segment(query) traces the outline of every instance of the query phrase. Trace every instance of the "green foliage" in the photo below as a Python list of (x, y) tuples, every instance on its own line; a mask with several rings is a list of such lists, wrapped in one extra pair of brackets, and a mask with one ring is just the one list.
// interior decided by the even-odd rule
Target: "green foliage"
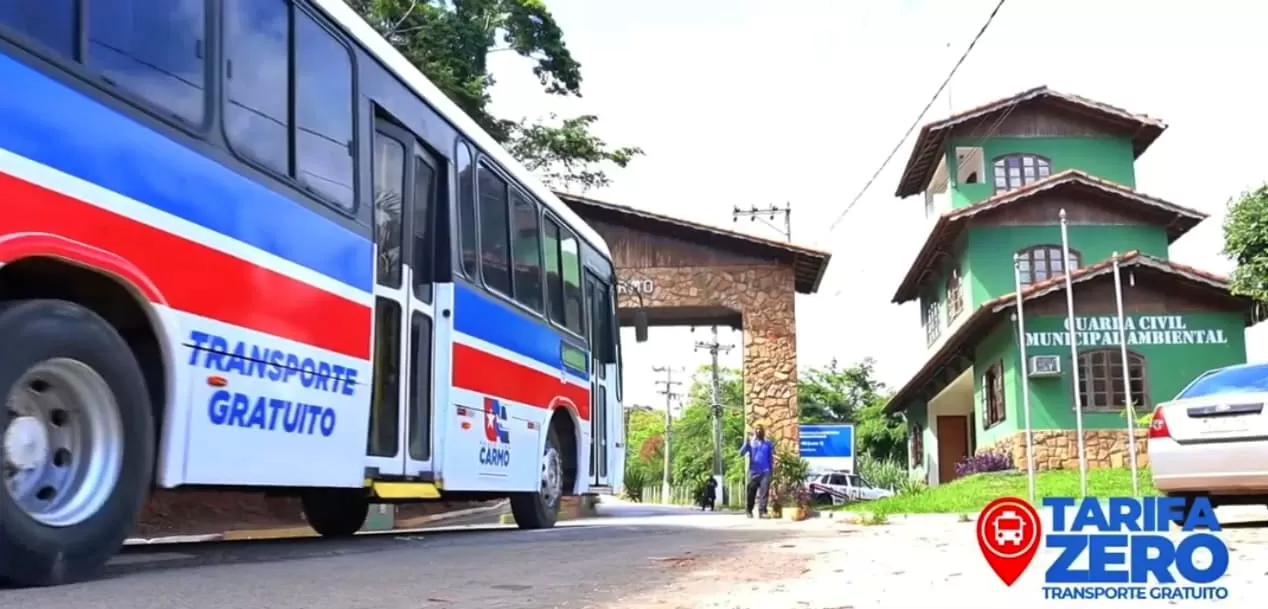
[(770, 505), (778, 512), (781, 507), (808, 507), (810, 498), (805, 491), (806, 480), (809, 475), (809, 464), (789, 447), (777, 447), (770, 485)]
[(1229, 202), (1227, 214), (1224, 223), (1224, 244), (1223, 253), (1228, 256), (1237, 264), (1230, 277), (1231, 286), (1234, 293), (1249, 297), (1261, 302), (1268, 301), (1268, 183), (1253, 190), (1248, 190)]
[(663, 411), (656, 411), (647, 407), (633, 407), (627, 411), (626, 440), (626, 475), (636, 472), (652, 485), (658, 483), (663, 474), (663, 444), (664, 422)]
[(643, 491), (649, 481), (646, 471), (640, 468), (626, 468), (623, 480), (624, 494), (626, 498), (636, 502), (641, 502), (643, 499)]
[(542, 122), (531, 124), (524, 120), (510, 127), (509, 151), (549, 186), (562, 190), (585, 191), (610, 185), (611, 180), (602, 167), (608, 163), (624, 169), (635, 157), (644, 155), (642, 149), (635, 147), (610, 148), (606, 142), (591, 133), (590, 128), (598, 119), (593, 114), (560, 120), (552, 113), (549, 123)]
[(874, 378), (875, 362), (872, 358), (866, 358), (856, 364), (845, 368), (839, 368), (835, 360), (824, 368), (808, 368), (799, 374), (798, 397), (801, 423), (855, 423), (856, 452), (860, 455), (868, 455), (878, 460), (906, 461), (907, 440), (905, 420), (899, 415), (887, 415), (882, 411), (889, 397), (884, 384)]
[(533, 61), (533, 71), (547, 94), (581, 97), (581, 64), (572, 56), (560, 27), (542, 0), (344, 0), (456, 104), (533, 171), (543, 172), (542, 178), (558, 189), (573, 186), (583, 189), (607, 185), (610, 180), (596, 165), (611, 163), (621, 168), (643, 151), (632, 147), (613, 148), (588, 132), (597, 119), (590, 115), (567, 119), (559, 126), (501, 119), (489, 113), (490, 89), (495, 82), (487, 67), (490, 53), (509, 51)]
[[(673, 479), (685, 483), (697, 481), (713, 474), (713, 423), (710, 367), (702, 366), (695, 375), (689, 390), (687, 402), (671, 429), (671, 448), (673, 460)], [(737, 370), (721, 369), (719, 375), (719, 401), (722, 405), (722, 451), (725, 476), (729, 480), (743, 480), (745, 472), (745, 461), (738, 451), (744, 440), (744, 422), (742, 406), (742, 380)]]
[[(902, 417), (886, 415), (881, 411), (887, 398), (883, 384), (873, 378), (873, 361), (866, 359), (852, 367), (839, 368), (834, 364), (822, 369), (810, 368), (799, 375), (799, 400), (803, 422), (826, 423), (848, 422), (856, 424), (856, 444), (860, 467), (866, 462), (884, 464), (886, 471), (875, 478), (863, 472), (873, 483), (898, 489), (907, 483), (906, 470), (898, 465), (906, 462), (906, 428)], [(713, 473), (712, 397), (710, 367), (703, 366), (698, 369), (688, 390), (686, 403), (674, 421), (671, 432), (672, 478), (678, 485), (693, 485)], [(719, 371), (719, 401), (722, 406), (722, 451), (725, 476), (729, 482), (745, 481), (746, 460), (737, 452), (745, 440), (743, 402), (743, 380), (739, 370), (724, 368)], [(627, 432), (627, 471), (638, 470), (646, 474), (651, 484), (657, 484), (662, 478), (664, 411), (640, 408), (631, 411)], [(792, 447), (777, 447), (777, 452), (789, 451)], [(890, 471), (901, 471), (899, 477)]]
[(910, 480), (910, 476), (905, 464), (891, 459), (878, 459), (869, 454), (862, 453), (857, 456), (855, 463), (857, 473), (870, 483), (879, 488), (898, 490), (902, 489)]

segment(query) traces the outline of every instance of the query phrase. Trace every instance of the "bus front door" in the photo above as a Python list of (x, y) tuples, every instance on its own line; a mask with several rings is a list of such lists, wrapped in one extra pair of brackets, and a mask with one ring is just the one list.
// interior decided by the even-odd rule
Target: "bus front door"
[(431, 264), (435, 207), (443, 175), (433, 155), (409, 132), (391, 124), (381, 122), (376, 126), (373, 161), (374, 220), (376, 251), (376, 272), (372, 399), (366, 465), (369, 475), (422, 480), (433, 479), (434, 384), (433, 379), (434, 290)]

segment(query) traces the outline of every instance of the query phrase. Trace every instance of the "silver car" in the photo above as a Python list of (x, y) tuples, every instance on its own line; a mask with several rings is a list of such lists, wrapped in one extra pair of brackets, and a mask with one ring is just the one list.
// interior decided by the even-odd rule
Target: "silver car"
[(1268, 414), (1264, 411), (1268, 400), (1268, 362), (1233, 366), (1211, 370), (1196, 378), (1172, 400), (1156, 406), (1148, 435), (1148, 449), (1154, 483), (1161, 492), (1175, 496), (1207, 495), (1213, 505), (1248, 504), (1268, 504)]

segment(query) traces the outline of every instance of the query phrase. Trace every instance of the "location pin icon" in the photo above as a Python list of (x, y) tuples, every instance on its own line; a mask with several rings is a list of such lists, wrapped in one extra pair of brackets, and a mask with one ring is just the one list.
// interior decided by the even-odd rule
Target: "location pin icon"
[(984, 557), (991, 568), (1006, 585), (1010, 586), (1017, 581), (1032, 561), (1037, 553), (1042, 535), (1042, 525), (1039, 514), (1031, 504), (1019, 498), (1007, 497), (994, 500), (983, 509), (977, 521), (977, 538)]

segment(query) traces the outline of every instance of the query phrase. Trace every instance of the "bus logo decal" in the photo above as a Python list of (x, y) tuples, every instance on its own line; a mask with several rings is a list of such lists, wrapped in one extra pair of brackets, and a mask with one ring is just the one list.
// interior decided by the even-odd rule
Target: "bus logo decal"
[(479, 451), (479, 461), (481, 465), (498, 468), (508, 468), (510, 459), (509, 432), (506, 427), (507, 417), (506, 406), (498, 400), (485, 397), (484, 402), (484, 420), (485, 440), (482, 444)]

